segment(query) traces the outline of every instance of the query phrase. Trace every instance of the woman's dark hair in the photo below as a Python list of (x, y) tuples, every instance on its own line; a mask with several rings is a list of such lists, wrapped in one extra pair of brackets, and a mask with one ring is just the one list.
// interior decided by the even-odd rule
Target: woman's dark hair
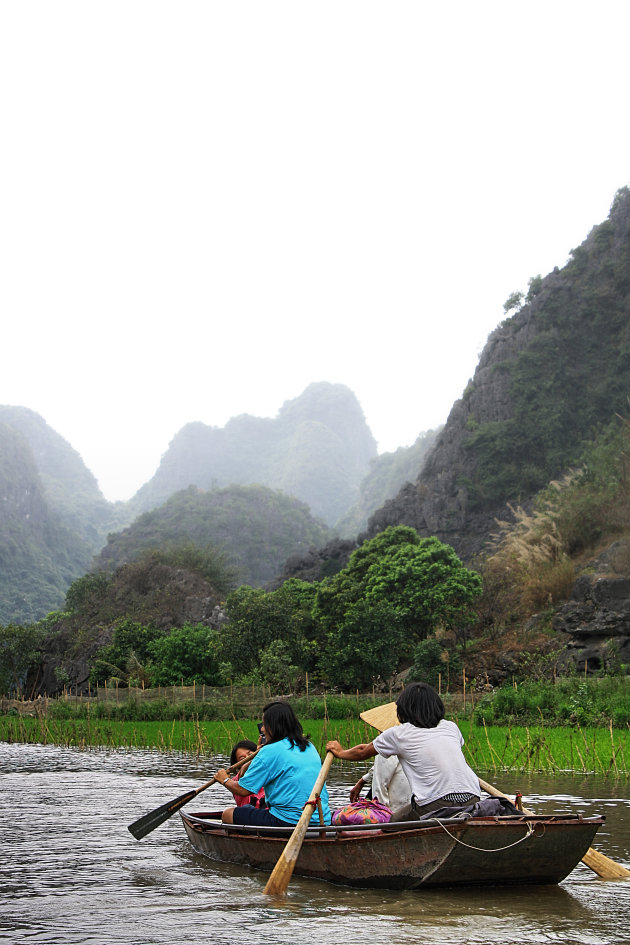
[(285, 702), (275, 701), (267, 704), (262, 711), (262, 715), (268, 743), (275, 742), (288, 738), (293, 746), (297, 745), (301, 752), (305, 750), (309, 743), (303, 732), (302, 726), (290, 705)]
[(237, 761), (237, 751), (240, 749), (245, 749), (251, 752), (256, 751), (257, 747), (256, 743), (248, 739), (244, 739), (235, 744), (230, 755), (230, 766), (233, 766)]
[(424, 683), (412, 683), (404, 688), (396, 702), (398, 719), (402, 723), (406, 722), (420, 728), (435, 728), (445, 715), (445, 707), (438, 693), (431, 687)]

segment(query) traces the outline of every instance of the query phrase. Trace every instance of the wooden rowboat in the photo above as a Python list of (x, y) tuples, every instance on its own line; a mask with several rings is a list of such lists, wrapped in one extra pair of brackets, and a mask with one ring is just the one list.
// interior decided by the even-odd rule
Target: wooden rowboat
[[(294, 870), (295, 874), (345, 885), (409, 890), (427, 887), (447, 887), (467, 885), (557, 884), (573, 870), (589, 848), (598, 829), (604, 822), (604, 817), (522, 815), (462, 819), (456, 818), (370, 825), (317, 828), (311, 826), (302, 845)], [(291, 833), (281, 828), (222, 825), (219, 812), (189, 814), (179, 811), (190, 841), (196, 851), (215, 860), (272, 871)]]

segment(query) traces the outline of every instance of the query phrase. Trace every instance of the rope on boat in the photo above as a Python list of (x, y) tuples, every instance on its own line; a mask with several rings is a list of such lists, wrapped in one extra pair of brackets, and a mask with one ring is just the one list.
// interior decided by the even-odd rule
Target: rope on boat
[(508, 845), (497, 848), (482, 848), (470, 845), (451, 833), (445, 825), (437, 818), (433, 818), (452, 839), (464, 846), (470, 849), (481, 852), (500, 852), (512, 848), (530, 837), (534, 832), (534, 826), (529, 822), (526, 823), (526, 827), (527, 831), (525, 835), (512, 843)]

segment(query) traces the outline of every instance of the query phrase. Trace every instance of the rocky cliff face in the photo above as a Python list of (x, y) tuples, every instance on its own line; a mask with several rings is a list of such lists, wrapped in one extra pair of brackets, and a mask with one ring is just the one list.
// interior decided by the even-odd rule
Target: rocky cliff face
[(609, 547), (596, 559), (590, 562), (576, 581), (570, 600), (556, 612), (553, 623), (554, 628), (567, 643), (567, 662), (572, 662), (579, 673), (618, 670), (620, 665), (630, 665), (630, 540), (620, 540)]
[(460, 400), (454, 404), (445, 426), (416, 481), (407, 484), (368, 521), (368, 538), (390, 525), (410, 524), (423, 536), (435, 535), (452, 546), (464, 560), (470, 561), (484, 546), (497, 518), (510, 520), (507, 502), (525, 504), (541, 487), (575, 461), (581, 437), (601, 423), (607, 423), (618, 413), (627, 413), (627, 397), (630, 390), (630, 192), (626, 188), (617, 195), (608, 220), (594, 229), (566, 266), (535, 282), (523, 307), (490, 335), (473, 378)]

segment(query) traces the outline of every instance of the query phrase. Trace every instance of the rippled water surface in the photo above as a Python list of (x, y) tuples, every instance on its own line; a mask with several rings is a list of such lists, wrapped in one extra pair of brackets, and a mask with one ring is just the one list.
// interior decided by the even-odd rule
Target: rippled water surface
[[(207, 781), (218, 765), (216, 759), (203, 764), (191, 759), (140, 751), (83, 751), (44, 746), (0, 744), (0, 798), (2, 854), (0, 861), (0, 940), (13, 943), (45, 943), (49, 945), (208, 945), (213, 941), (230, 945), (314, 945), (319, 942), (344, 943), (439, 945), (534, 945), (551, 943), (601, 945), (630, 942), (630, 881), (604, 882), (582, 864), (559, 887), (486, 888), (406, 893), (345, 888), (294, 876), (287, 897), (279, 903), (262, 895), (267, 875), (239, 867), (215, 863), (193, 852), (177, 814), (138, 843), (127, 830), (128, 824), (161, 804)], [(595, 848), (630, 868), (630, 806), (627, 781), (610, 781), (596, 777), (532, 777), (487, 776), (498, 788), (523, 791), (527, 805), (540, 813), (604, 813), (608, 820), (596, 837)], [(334, 803), (342, 803), (358, 773), (347, 768), (332, 775), (329, 786)], [(195, 808), (223, 806), (229, 795), (215, 785), (194, 801)]]

